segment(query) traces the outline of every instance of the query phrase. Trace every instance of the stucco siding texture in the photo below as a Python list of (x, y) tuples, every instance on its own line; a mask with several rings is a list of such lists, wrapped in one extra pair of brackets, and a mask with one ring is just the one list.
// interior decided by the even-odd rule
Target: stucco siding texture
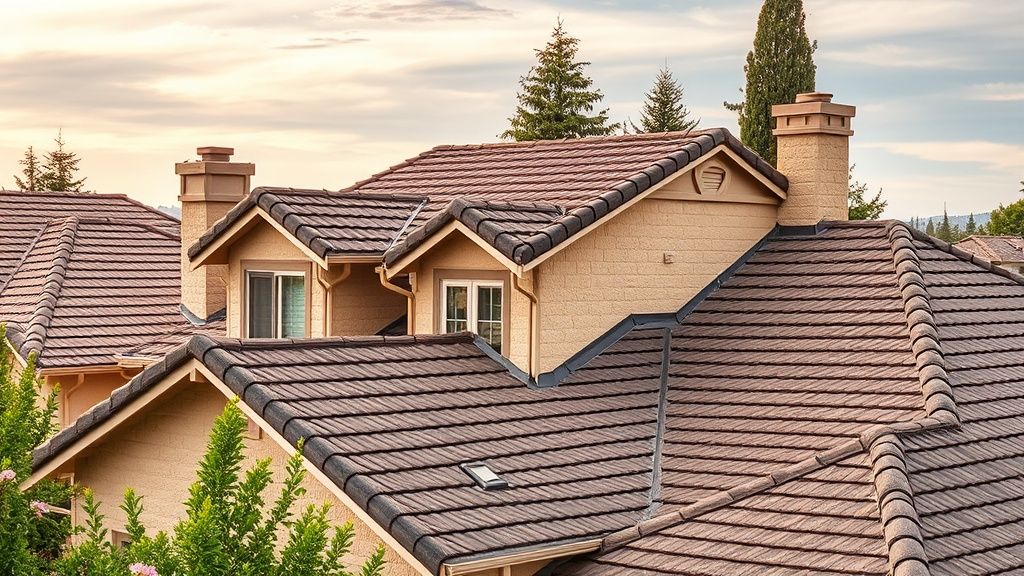
[[(552, 370), (630, 314), (667, 313), (676, 311), (775, 227), (776, 206), (766, 205), (666, 200), (646, 198), (540, 264), (537, 275), (537, 295), (541, 303), (539, 310), (539, 367), (541, 372)], [(673, 263), (665, 263), (666, 252), (672, 256)]]
[[(350, 276), (331, 289), (331, 322), (329, 328), (329, 336), (348, 336), (377, 334), (381, 330), (407, 314), (407, 300), (404, 296), (383, 287), (373, 264), (352, 264)], [(406, 327), (402, 325), (403, 334)]]
[(170, 330), (188, 325), (180, 311), (179, 238), (162, 227), (105, 219), (92, 219), (73, 216), (47, 223), (0, 291), (0, 319), (8, 323), (8, 336), (23, 356), (38, 351), (40, 368), (53, 368), (116, 364), (115, 355)]
[[(126, 518), (120, 507), (125, 488), (131, 488), (142, 498), (145, 510), (141, 518), (150, 534), (161, 530), (170, 532), (185, 515), (185, 503), (199, 463), (205, 452), (214, 420), (224, 409), (227, 399), (211, 385), (203, 383), (187, 384), (128, 423), (89, 455), (76, 463), (75, 481), (92, 489), (97, 500), (101, 502), (107, 529), (124, 531)], [(298, 499), (293, 509), (297, 511), (312, 505), (331, 504), (328, 522), (337, 527), (351, 520), (356, 529), (350, 569), (358, 568), (357, 564), (374, 552), (381, 540), (341, 502), (308, 473), (303, 482), (306, 493)], [(242, 467), (252, 466), (257, 459), (272, 458), (273, 481), (266, 494), (272, 500), (280, 490), (286, 473), (284, 469), (288, 456), (272, 439), (263, 437), (246, 439), (246, 459)], [(411, 576), (418, 573), (391, 549), (386, 557), (388, 575)], [(79, 519), (84, 517), (80, 508), (75, 511)], [(279, 538), (286, 536), (282, 529)]]

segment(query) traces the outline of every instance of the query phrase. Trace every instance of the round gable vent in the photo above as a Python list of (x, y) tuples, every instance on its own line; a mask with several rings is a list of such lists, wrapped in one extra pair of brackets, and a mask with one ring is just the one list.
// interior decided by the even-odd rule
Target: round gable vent
[(694, 171), (695, 184), (699, 193), (703, 195), (716, 195), (722, 193), (726, 187), (729, 175), (725, 167), (715, 162), (706, 162)]

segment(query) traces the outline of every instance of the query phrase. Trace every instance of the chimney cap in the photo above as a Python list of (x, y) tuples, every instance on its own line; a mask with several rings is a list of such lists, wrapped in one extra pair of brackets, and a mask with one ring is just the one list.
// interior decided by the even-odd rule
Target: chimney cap
[(207, 146), (197, 148), (197, 152), (203, 161), (218, 161), (227, 162), (234, 153), (234, 149), (230, 147)]
[(795, 98), (795, 103), (820, 102), (831, 103), (833, 95), (832, 93), (814, 91), (806, 93), (797, 94)]

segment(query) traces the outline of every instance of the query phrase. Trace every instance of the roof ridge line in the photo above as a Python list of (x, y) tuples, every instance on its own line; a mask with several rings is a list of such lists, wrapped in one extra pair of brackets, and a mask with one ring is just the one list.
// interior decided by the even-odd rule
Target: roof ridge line
[(913, 239), (931, 244), (934, 248), (976, 265), (987, 271), (1007, 278), (1019, 284), (1024, 285), (1024, 275), (1018, 274), (998, 266), (974, 253), (969, 252), (949, 243), (908, 226), (904, 222), (895, 221), (889, 225), (899, 224), (906, 228)]
[(873, 486), (876, 495), (883, 535), (887, 551), (891, 576), (928, 576), (930, 572), (919, 515), (916, 508), (905, 459), (905, 448), (898, 434), (888, 433), (880, 435), (871, 442), (868, 452), (871, 462)]
[(991, 262), (999, 256), (995, 252), (990, 249), (986, 242), (979, 240), (977, 236), (973, 235), (963, 238), (957, 241), (957, 244), (970, 240), (989, 256), (988, 260)]
[[(68, 263), (74, 248), (77, 231), (78, 218), (73, 216), (64, 219), (57, 248), (52, 257), (49, 269), (34, 310), (23, 332), (23, 342), (19, 348), (23, 356), (27, 356), (32, 353), (41, 353), (57, 302), (61, 293), (66, 275)], [(43, 231), (48, 227), (44, 226)]]
[(930, 303), (930, 299), (917, 251), (912, 240), (913, 236), (908, 226), (901, 222), (893, 221), (888, 224), (886, 235), (890, 245), (897, 282), (904, 304), (904, 310), (908, 326), (912, 350), (924, 399), (924, 407), (928, 417), (936, 417), (941, 413), (946, 412), (959, 422), (959, 414), (952, 387), (946, 368), (936, 322)]
[(656, 533), (712, 511), (725, 507), (827, 467), (854, 455), (867, 452), (882, 438), (893, 437), (900, 434), (954, 428), (960, 424), (947, 416), (940, 416), (905, 422), (874, 425), (853, 438), (826, 450), (818, 451), (808, 458), (773, 471), (732, 488), (701, 499), (689, 505), (680, 507), (670, 512), (640, 521), (636, 525), (611, 533), (603, 538), (599, 554), (614, 550), (646, 536)]
[(515, 141), (488, 142), (468, 144), (443, 144), (432, 147), (431, 151), (465, 150), (474, 150), (495, 148), (522, 147), (526, 148), (539, 145), (572, 143), (580, 142), (589, 144), (599, 142), (617, 142), (633, 140), (651, 140), (684, 137), (692, 135), (700, 136), (711, 132), (728, 130), (724, 127), (711, 127), (707, 128), (647, 133), (606, 135)]

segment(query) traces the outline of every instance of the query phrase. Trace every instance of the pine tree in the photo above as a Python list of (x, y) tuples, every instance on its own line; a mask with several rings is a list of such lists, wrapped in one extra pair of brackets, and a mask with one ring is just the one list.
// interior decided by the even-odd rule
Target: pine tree
[(608, 109), (601, 110), (595, 115), (590, 115), (603, 98), (602, 91), (592, 88), (593, 80), (583, 73), (589, 62), (576, 61), (579, 40), (567, 34), (563, 27), (563, 21), (559, 19), (550, 39), (543, 50), (535, 50), (538, 62), (520, 81), (521, 90), (517, 96), (519, 102), (514, 116), (510, 120), (510, 128), (502, 133), (501, 137), (520, 141), (585, 137), (611, 134), (620, 128), (620, 123), (609, 124)]
[(927, 235), (934, 237), (936, 234), (935, 226), (932, 219), (930, 217), (926, 226), (925, 231)]
[(748, 54), (744, 70), (746, 74), (745, 101), (737, 104), (724, 103), (728, 109), (738, 111), (741, 141), (774, 166), (777, 158), (776, 141), (772, 134), (771, 105), (793, 102), (797, 94), (814, 91), (816, 67), (813, 61), (813, 54), (818, 44), (809, 40), (805, 27), (805, 16), (802, 0), (765, 0), (760, 12), (752, 49)]
[(671, 72), (666, 64), (659, 72), (651, 89), (645, 96), (645, 100), (641, 114), (641, 123), (640, 128), (630, 122), (633, 131), (637, 133), (649, 133), (679, 131), (688, 131), (697, 127), (699, 120), (690, 118), (690, 112), (683, 102), (684, 90), (680, 83), (675, 80)]
[(64, 143), (60, 130), (55, 140), (57, 146), (56, 150), (47, 153), (44, 157), (43, 173), (38, 180), (38, 184), (41, 190), (69, 192), (78, 192), (82, 190), (85, 178), (74, 180), (80, 160), (75, 152), (68, 152), (64, 150)]
[(977, 226), (974, 217), (973, 212), (969, 216), (964, 230), (965, 234), (969, 236), (977, 233)]
[(23, 159), (19, 160), (19, 165), (23, 166), (22, 173), (24, 179), (14, 175), (16, 187), (21, 190), (32, 191), (40, 190), (39, 181), (43, 175), (38, 156), (36, 155), (32, 146), (29, 146), (26, 150)]
[(937, 228), (935, 236), (940, 239), (950, 243), (952, 237), (953, 229), (952, 229), (946, 208), (944, 205), (943, 217), (941, 222)]

